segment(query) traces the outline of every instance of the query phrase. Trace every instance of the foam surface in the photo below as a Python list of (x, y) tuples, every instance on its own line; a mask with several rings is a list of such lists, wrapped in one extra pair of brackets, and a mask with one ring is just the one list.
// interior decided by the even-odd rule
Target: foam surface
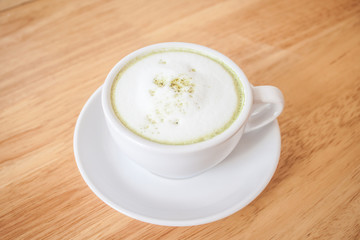
[(127, 65), (119, 73), (112, 87), (112, 102), (114, 110), (119, 119), (130, 129), (137, 134), (153, 141), (170, 144), (187, 144), (202, 141), (212, 137), (228, 128), (237, 116), (242, 106), (242, 97), (241, 86), (228, 68), (215, 60), (197, 53), (182, 51), (164, 51), (150, 54)]

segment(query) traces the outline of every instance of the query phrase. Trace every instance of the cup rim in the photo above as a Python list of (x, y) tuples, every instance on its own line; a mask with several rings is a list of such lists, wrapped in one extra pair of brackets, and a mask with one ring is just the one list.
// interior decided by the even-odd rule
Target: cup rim
[[(250, 110), (253, 103), (253, 97), (251, 85), (246, 76), (237, 64), (234, 63), (231, 59), (219, 52), (210, 48), (198, 44), (181, 42), (164, 42), (147, 46), (134, 51), (121, 59), (111, 70), (107, 76), (103, 85), (101, 98), (103, 111), (108, 124), (112, 131), (116, 131), (116, 133), (142, 148), (152, 149), (152, 151), (177, 153), (175, 152), (187, 153), (197, 151), (212, 147), (220, 144), (230, 138), (244, 127), (247, 119), (250, 114)], [(112, 107), (110, 97), (112, 84), (120, 69), (127, 63), (134, 58), (147, 52), (165, 48), (176, 48), (186, 48), (206, 53), (206, 54), (217, 58), (222, 61), (236, 73), (243, 87), (244, 94), (245, 98), (243, 107), (237, 119), (225, 130), (221, 133), (209, 139), (195, 143), (190, 144), (178, 145), (164, 144), (155, 142), (141, 137), (136, 134), (123, 125), (116, 115)]]

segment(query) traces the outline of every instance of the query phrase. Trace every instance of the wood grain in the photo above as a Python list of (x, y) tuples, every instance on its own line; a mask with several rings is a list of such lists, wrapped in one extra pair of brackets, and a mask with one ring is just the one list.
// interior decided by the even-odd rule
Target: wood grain
[[(301, 1), (289, 0), (202, 1), (128, 0), (117, 1), (23, 0), (12, 1), (0, 0), (0, 239), (360, 239), (360, 23), (360, 5), (358, 0)], [(285, 110), (279, 119), (282, 136), (282, 151), (279, 166), (270, 184), (258, 198), (242, 210), (222, 220), (208, 224), (190, 227), (163, 227), (140, 222), (116, 212), (96, 197), (81, 178), (74, 159), (72, 144), (73, 131), (78, 114), (88, 98), (103, 82), (108, 72), (117, 61), (134, 50), (150, 44), (168, 41), (194, 42), (216, 49), (233, 59), (244, 71), (254, 85), (275, 85), (283, 91), (286, 102)]]

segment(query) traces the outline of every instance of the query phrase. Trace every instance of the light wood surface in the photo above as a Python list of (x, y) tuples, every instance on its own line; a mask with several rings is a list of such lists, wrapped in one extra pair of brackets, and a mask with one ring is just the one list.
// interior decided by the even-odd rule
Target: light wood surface
[[(0, 0), (0, 239), (360, 239), (360, 2), (356, 0), (304, 0), (222, 1), (215, 0), (183, 1), (147, 0), (100, 1)], [(244, 71), (253, 85), (274, 85), (280, 88), (285, 96), (286, 106), (279, 120), (282, 136), (282, 149), (279, 165), (273, 179), (263, 193), (244, 209), (222, 220), (208, 224), (190, 227), (168, 227), (152, 225), (135, 220), (115, 211), (95, 196), (82, 179), (75, 163), (72, 144), (74, 128), (79, 113), (89, 96), (100, 86), (115, 63), (127, 54), (143, 46), (166, 41), (194, 42), (216, 49), (233, 59)]]

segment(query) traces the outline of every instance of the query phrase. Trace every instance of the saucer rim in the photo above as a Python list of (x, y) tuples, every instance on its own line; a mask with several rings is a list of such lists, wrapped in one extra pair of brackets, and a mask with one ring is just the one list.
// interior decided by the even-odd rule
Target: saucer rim
[[(264, 190), (268, 185), (275, 173), (278, 165), (281, 151), (281, 138), (280, 129), (277, 120), (271, 122), (279, 135), (278, 139), (276, 156), (274, 152), (274, 162), (271, 171), (271, 173), (264, 183), (259, 187), (257, 191), (250, 194), (248, 196), (232, 206), (222, 211), (205, 217), (182, 220), (177, 220), (171, 219), (150, 217), (124, 208), (115, 203), (103, 194), (93, 183), (86, 173), (83, 166), (83, 161), (80, 160), (80, 155), (78, 151), (80, 126), (83, 121), (85, 115), (95, 100), (98, 94), (101, 94), (102, 90), (102, 85), (97, 88), (87, 100), (80, 113), (76, 122), (73, 139), (73, 147), (76, 163), (80, 173), (85, 182), (95, 195), (110, 207), (123, 214), (134, 219), (144, 222), (164, 226), (195, 226), (210, 223), (227, 217), (235, 213), (245, 207), (257, 198)], [(171, 181), (183, 181), (180, 179), (175, 179)], [(245, 133), (243, 137), (247, 137)], [(101, 95), (99, 99), (101, 100)]]

